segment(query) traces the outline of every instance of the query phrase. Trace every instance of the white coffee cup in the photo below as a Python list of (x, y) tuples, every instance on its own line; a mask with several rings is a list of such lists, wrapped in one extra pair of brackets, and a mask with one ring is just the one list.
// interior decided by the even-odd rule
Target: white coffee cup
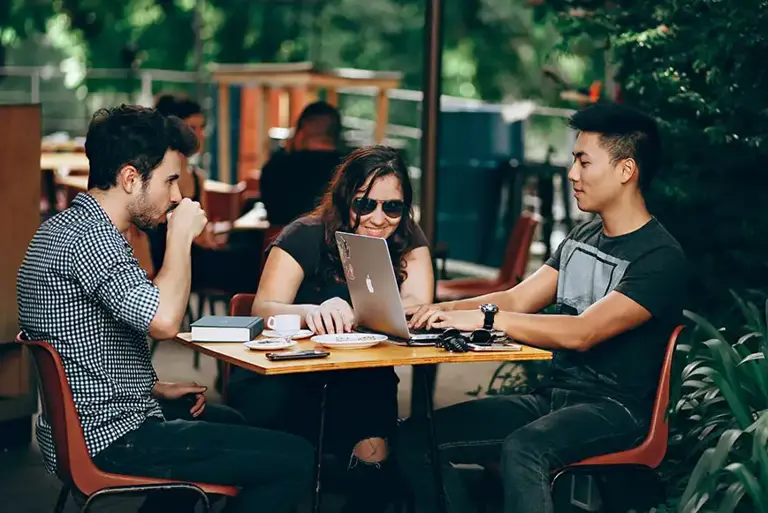
[(268, 328), (282, 334), (295, 334), (301, 330), (301, 316), (294, 314), (283, 314), (279, 315), (268, 317), (267, 324)]

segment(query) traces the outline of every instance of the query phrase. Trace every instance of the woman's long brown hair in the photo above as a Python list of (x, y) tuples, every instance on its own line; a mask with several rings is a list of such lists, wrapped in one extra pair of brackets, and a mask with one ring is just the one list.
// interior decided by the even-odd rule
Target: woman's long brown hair
[(358, 224), (353, 225), (350, 214), (353, 199), (371, 177), (368, 187), (363, 191), (366, 198), (376, 180), (391, 175), (396, 176), (402, 188), (404, 205), (403, 216), (394, 232), (387, 240), (390, 255), (398, 282), (402, 283), (407, 277), (405, 257), (413, 248), (413, 233), (416, 228), (412, 211), (413, 191), (407, 169), (403, 160), (395, 149), (385, 146), (376, 145), (357, 149), (350, 153), (337, 169), (320, 205), (312, 213), (321, 219), (325, 232), (325, 241), (319, 267), (325, 270), (323, 278), (329, 283), (344, 283), (344, 274), (335, 236), (336, 231), (354, 233)]

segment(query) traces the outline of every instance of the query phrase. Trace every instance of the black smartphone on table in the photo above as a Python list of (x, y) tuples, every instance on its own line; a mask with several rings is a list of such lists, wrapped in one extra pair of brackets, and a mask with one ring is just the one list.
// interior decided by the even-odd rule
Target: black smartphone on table
[(280, 361), (300, 359), (306, 359), (321, 358), (329, 356), (329, 352), (318, 350), (303, 350), (299, 351), (292, 351), (277, 353), (270, 352), (265, 354), (270, 361)]

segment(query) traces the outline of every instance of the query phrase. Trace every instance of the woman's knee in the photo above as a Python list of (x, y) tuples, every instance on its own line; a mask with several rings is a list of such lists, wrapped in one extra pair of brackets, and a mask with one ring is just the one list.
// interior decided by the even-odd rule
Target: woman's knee
[(389, 450), (387, 442), (384, 438), (368, 438), (357, 443), (353, 449), (352, 456), (353, 459), (357, 459), (365, 463), (380, 463), (387, 459)]

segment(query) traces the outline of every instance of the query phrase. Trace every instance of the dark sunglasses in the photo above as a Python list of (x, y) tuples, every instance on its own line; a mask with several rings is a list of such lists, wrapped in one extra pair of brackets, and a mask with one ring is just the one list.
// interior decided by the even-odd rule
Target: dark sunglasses
[(493, 335), (490, 330), (482, 329), (475, 330), (470, 333), (468, 337), (463, 335), (458, 329), (450, 328), (443, 333), (443, 337), (450, 337), (463, 336), (468, 339), (469, 344), (470, 343), (481, 345), (490, 345), (493, 339)]
[(355, 198), (352, 203), (352, 208), (355, 213), (359, 215), (369, 215), (375, 211), (379, 203), (381, 203), (383, 212), (387, 217), (394, 218), (402, 217), (406, 206), (402, 200), (391, 200), (383, 201), (366, 198), (360, 197), (362, 198)]
[(469, 336), (465, 336), (457, 329), (453, 328), (449, 328), (442, 333), (436, 342), (436, 347), (445, 349), (451, 352), (465, 352), (470, 349), (468, 345), (470, 343), (477, 345), (490, 345), (493, 340), (493, 336), (491, 331), (483, 329), (473, 331)]

